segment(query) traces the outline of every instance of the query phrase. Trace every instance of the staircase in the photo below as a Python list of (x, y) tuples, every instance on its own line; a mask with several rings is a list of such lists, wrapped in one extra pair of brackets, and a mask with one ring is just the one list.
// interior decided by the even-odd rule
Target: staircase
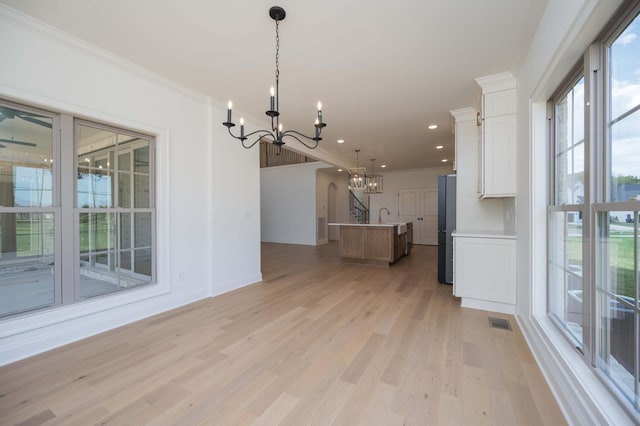
[[(369, 223), (369, 208), (355, 195), (353, 191), (349, 190), (349, 209), (351, 213), (352, 218), (356, 223), (361, 224)], [(369, 201), (368, 195), (365, 200), (367, 205)]]

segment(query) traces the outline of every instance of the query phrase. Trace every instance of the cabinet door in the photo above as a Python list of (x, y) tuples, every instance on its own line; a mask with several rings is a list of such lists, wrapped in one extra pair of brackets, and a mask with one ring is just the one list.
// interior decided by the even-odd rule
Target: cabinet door
[(484, 194), (484, 189), (485, 185), (484, 178), (484, 169), (485, 165), (484, 156), (484, 121), (483, 121), (481, 130), (478, 134), (477, 141), (477, 171), (476, 192), (481, 198)]
[(474, 238), (456, 237), (455, 242), (455, 291), (457, 296), (474, 299), (500, 303), (516, 304), (515, 240), (511, 239), (485, 238)]
[(457, 237), (453, 237), (453, 278), (452, 282), (453, 290), (453, 295), (457, 297), (461, 297), (461, 293), (459, 283), (458, 285), (457, 272), (458, 265), (456, 259), (457, 253), (456, 249), (458, 242), (457, 243), (458, 238)]
[(488, 93), (483, 95), (483, 108), (482, 115), (485, 119), (502, 115), (512, 114), (516, 112), (516, 93), (514, 89), (508, 89), (510, 90), (505, 90)]
[(482, 150), (483, 158), (483, 197), (504, 197), (515, 196), (516, 190), (515, 156), (516, 120), (515, 114), (509, 114), (495, 117), (485, 118), (484, 123), (484, 137)]

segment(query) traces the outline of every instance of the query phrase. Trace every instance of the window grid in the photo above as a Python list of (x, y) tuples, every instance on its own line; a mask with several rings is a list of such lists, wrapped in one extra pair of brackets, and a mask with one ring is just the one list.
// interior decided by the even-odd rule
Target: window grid
[[(562, 140), (563, 135), (557, 131), (559, 110), (557, 106), (562, 97), (572, 93), (573, 85), (550, 101), (550, 158), (552, 166), (550, 176), (548, 218), (548, 313), (572, 342), (577, 338), (567, 317), (572, 289), (567, 284), (571, 278), (581, 278), (583, 297), (581, 301), (585, 324), (582, 331), (584, 360), (594, 367), (605, 384), (633, 417), (640, 421), (640, 302), (639, 298), (640, 278), (638, 230), (640, 203), (640, 41), (635, 41), (640, 35), (640, 3), (627, 2), (598, 40), (586, 50), (581, 67), (586, 75), (583, 120), (584, 136)], [(566, 163), (573, 176), (577, 176), (571, 152), (582, 144), (584, 155), (584, 200), (562, 194), (563, 168)], [(571, 275), (570, 243), (567, 230), (568, 216), (573, 211), (582, 211), (583, 225), (581, 231), (583, 273)], [(566, 106), (575, 106), (574, 99), (567, 99)], [(568, 86), (577, 80), (568, 78)], [(564, 268), (564, 275), (556, 272)]]
[(573, 340), (576, 345), (583, 348), (585, 318), (583, 286), (583, 269), (588, 266), (588, 257), (584, 256), (582, 234), (584, 211), (584, 197), (586, 189), (584, 182), (585, 161), (584, 163), (585, 144), (584, 131), (578, 128), (583, 125), (584, 105), (584, 77), (577, 72), (564, 89), (550, 103), (551, 117), (550, 121), (553, 144), (551, 159), (553, 165), (550, 204), (547, 212), (548, 234), (548, 310), (553, 320), (567, 336)]
[[(0, 150), (0, 316), (15, 315), (60, 304), (61, 300), (59, 285), (61, 281), (60, 268), (60, 253), (56, 234), (60, 224), (59, 191), (56, 183), (59, 172), (59, 157), (58, 119), (56, 115), (45, 111), (8, 102), (0, 101), (0, 136), (3, 140)], [(28, 298), (23, 297), (24, 292), (33, 292), (36, 296)]]
[[(0, 137), (3, 141), (0, 147), (0, 317), (19, 315), (56, 306), (72, 304), (84, 299), (79, 289), (95, 287), (96, 274), (105, 277), (104, 271), (95, 270), (90, 274), (81, 274), (80, 259), (80, 214), (109, 219), (100, 230), (87, 223), (83, 228), (89, 246), (94, 245), (93, 257), (112, 258), (112, 263), (106, 262), (106, 272), (114, 265), (128, 267), (129, 272), (110, 277), (111, 282), (127, 281), (128, 285), (118, 285), (118, 290), (156, 282), (155, 239), (155, 140), (150, 136), (76, 119), (71, 116), (25, 106), (0, 100)], [(101, 131), (108, 130), (118, 135), (115, 146), (128, 146), (129, 152), (119, 156), (107, 147), (94, 145), (83, 152), (94, 156), (84, 168), (78, 167), (76, 132), (76, 124), (90, 126)], [(97, 196), (91, 205), (77, 206), (78, 195), (77, 184), (88, 176), (86, 182), (90, 193)], [(121, 192), (119, 185), (129, 190)], [(108, 293), (94, 291), (94, 295)], [(129, 165), (118, 165), (119, 160)]]
[[(86, 182), (78, 181), (77, 196), (78, 213), (77, 218), (80, 238), (79, 273), (82, 278), (78, 291), (78, 297), (87, 298), (135, 287), (155, 281), (154, 241), (155, 213), (152, 187), (153, 147), (149, 138), (105, 126), (79, 120), (76, 125), (77, 165), (78, 173)], [(106, 179), (106, 184), (100, 185), (95, 183)]]

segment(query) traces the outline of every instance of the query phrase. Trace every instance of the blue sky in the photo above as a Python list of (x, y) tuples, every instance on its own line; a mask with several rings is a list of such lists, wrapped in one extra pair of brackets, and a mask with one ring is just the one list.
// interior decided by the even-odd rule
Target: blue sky
[[(634, 20), (616, 40), (610, 48), (610, 57), (611, 87), (612, 91), (611, 104), (611, 120), (640, 104), (640, 17), (636, 17)], [(627, 175), (640, 176), (640, 111), (637, 111), (612, 127), (612, 174), (617, 175)]]

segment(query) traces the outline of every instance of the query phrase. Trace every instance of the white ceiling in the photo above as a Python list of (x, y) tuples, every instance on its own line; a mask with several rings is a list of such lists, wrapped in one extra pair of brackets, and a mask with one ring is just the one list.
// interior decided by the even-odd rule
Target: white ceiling
[[(287, 17), (280, 25), (280, 112), (285, 127), (312, 134), (316, 102), (322, 100), (326, 126), (321, 148), (351, 164), (355, 162), (354, 148), (361, 149), (360, 164), (370, 165), (369, 159), (375, 157), (377, 166), (385, 162), (390, 170), (442, 166), (442, 158), (453, 159), (453, 148), (449, 110), (479, 105), (479, 90), (474, 78), (507, 71), (517, 74), (548, 0), (398, 0), (394, 1), (310, 0), (182, 0), (178, 1), (138, 0), (0, 0), (7, 5), (217, 100), (222, 105), (233, 99), (235, 121), (242, 115), (261, 119), (267, 127), (268, 91), (274, 80), (275, 24), (267, 12), (275, 3), (286, 10)], [(439, 124), (438, 130), (427, 130), (427, 124)], [(336, 139), (343, 139), (347, 142), (339, 146)], [(434, 148), (439, 144), (445, 145), (441, 151)]]

